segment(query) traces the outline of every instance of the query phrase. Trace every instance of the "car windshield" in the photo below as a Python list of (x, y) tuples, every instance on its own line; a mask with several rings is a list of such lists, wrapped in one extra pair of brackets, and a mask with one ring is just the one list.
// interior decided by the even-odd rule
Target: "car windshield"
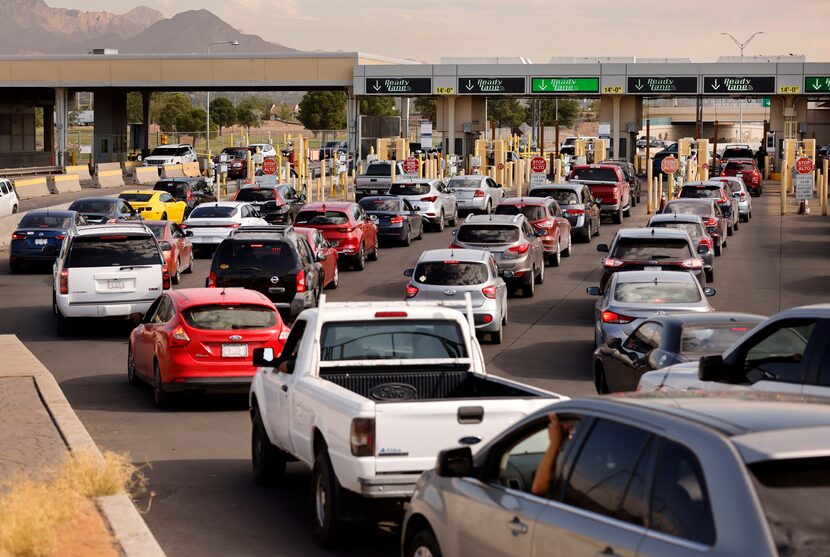
[(443, 359), (468, 357), (460, 328), (455, 321), (445, 320), (425, 320), (377, 319), (370, 321), (342, 322), (328, 322), (322, 327), (321, 342), (321, 360), (326, 361), (400, 359)]
[(335, 211), (301, 211), (297, 216), (295, 222), (299, 224), (324, 225), (339, 225), (348, 223), (348, 217), (345, 212)]
[(482, 284), (488, 280), (487, 267), (484, 263), (448, 261), (422, 262), (417, 265), (413, 274), (414, 281), (419, 284), (434, 285), (457, 285), (462, 286)]
[(552, 197), (561, 205), (574, 205), (580, 203), (576, 192), (572, 190), (560, 189), (539, 189), (530, 191), (529, 195), (535, 197)]
[(687, 185), (682, 188), (679, 195), (680, 198), (705, 199), (718, 199), (722, 198), (720, 186), (689, 186)]
[(611, 168), (596, 168), (586, 167), (584, 168), (578, 168), (574, 170), (570, 178), (572, 180), (611, 182), (617, 182), (618, 180), (617, 172)]
[(546, 217), (545, 207), (537, 205), (505, 204), (499, 204), (495, 210), (495, 214), (512, 215), (522, 214), (530, 221), (540, 220)]
[(388, 163), (382, 163), (378, 164), (370, 164), (367, 168), (365, 175), (368, 176), (391, 176), (391, 165)]
[(153, 189), (159, 191), (164, 191), (176, 198), (184, 197), (186, 195), (188, 184), (183, 182), (167, 181), (160, 181), (154, 185)]
[(457, 189), (464, 188), (477, 188), (484, 187), (484, 183), (480, 179), (460, 178), (454, 178), (448, 182), (448, 187)]
[(518, 226), (508, 225), (475, 225), (471, 224), (462, 226), (458, 229), (457, 238), (460, 242), (488, 244), (512, 243), (519, 240), (520, 232)]
[(145, 224), (153, 233), (158, 239), (163, 238), (165, 230), (167, 223), (158, 221), (146, 221)]
[(662, 222), (653, 222), (650, 226), (654, 228), (668, 228), (684, 230), (688, 233), (691, 238), (699, 238), (703, 236), (703, 231), (699, 223), (689, 222), (679, 222), (666, 221)]
[(44, 214), (28, 214), (20, 221), (19, 228), (48, 228), (67, 229), (71, 224), (72, 219), (69, 217), (48, 215)]
[(752, 163), (748, 162), (739, 162), (731, 161), (726, 164), (725, 171), (740, 171), (745, 172), (750, 171), (754, 171), (755, 167)]
[(401, 210), (401, 201), (398, 199), (376, 198), (364, 198), (359, 201), (359, 203), (364, 210), (368, 212), (376, 212), (380, 211), (393, 212), (397, 212)]
[(132, 203), (133, 202), (139, 202), (144, 203), (149, 202), (152, 198), (154, 194), (148, 193), (121, 193), (118, 197)]
[(394, 183), (388, 192), (392, 195), (412, 196), (415, 195), (424, 195), (430, 192), (430, 185), (422, 183)]
[(225, 148), (222, 152), (226, 154), (229, 158), (247, 158), (247, 153), (250, 152), (246, 149), (230, 148)]
[(204, 330), (268, 329), (277, 325), (278, 315), (275, 310), (264, 306), (254, 305), (204, 305), (188, 308), (181, 312), (187, 324), (191, 327)]
[(620, 238), (616, 244), (612, 254), (613, 258), (625, 260), (682, 260), (692, 257), (688, 243), (685, 239), (657, 238)]
[(743, 148), (728, 148), (724, 150), (721, 158), (725, 159), (730, 158), (753, 158), (753, 152), (751, 149)]
[(666, 303), (693, 303), (701, 301), (701, 295), (697, 285), (689, 282), (684, 283), (678, 282), (622, 282), (617, 284), (614, 293), (614, 299), (618, 302), (643, 304)]
[(146, 235), (110, 234), (111, 235), (78, 236), (72, 242), (65, 266), (67, 268), (92, 267), (118, 267), (140, 265), (158, 265), (162, 264), (156, 241), (153, 236)]
[(297, 269), (296, 252), (289, 244), (279, 241), (261, 241), (225, 240), (219, 247), (213, 261), (213, 271), (219, 274), (263, 274), (276, 275), (289, 273)]
[(277, 199), (275, 190), (271, 188), (243, 188), (238, 193), (236, 197), (236, 201), (254, 202), (273, 201)]
[(731, 193), (739, 193), (743, 191), (743, 189), (740, 183), (731, 181), (723, 181), (724, 185), (729, 189)]
[(151, 152), (150, 156), (182, 156), (188, 153), (188, 149), (183, 147), (157, 147)]
[(827, 510), (830, 506), (830, 457), (822, 456), (810, 458), (775, 460), (756, 463), (749, 466), (755, 487), (779, 554), (790, 556), (808, 556), (821, 554), (830, 544), (830, 530), (827, 526)]
[(75, 201), (69, 206), (69, 210), (88, 213), (108, 213), (113, 210), (115, 200), (88, 199), (80, 199)]
[(324, 147), (325, 148), (335, 148), (339, 146), (339, 142), (335, 141), (329, 141), (328, 143), (327, 141)]
[(189, 218), (232, 218), (238, 211), (238, 207), (233, 206), (205, 205), (201, 205), (197, 207), (190, 213)]
[(673, 202), (668, 204), (663, 213), (673, 214), (689, 214), (704, 217), (708, 217), (712, 216), (712, 209), (710, 205), (706, 203), (683, 203)]
[(730, 323), (702, 323), (686, 324), (682, 326), (680, 353), (685, 355), (694, 356), (700, 356), (710, 354), (721, 354), (733, 345), (757, 325), (756, 323), (728, 322)]

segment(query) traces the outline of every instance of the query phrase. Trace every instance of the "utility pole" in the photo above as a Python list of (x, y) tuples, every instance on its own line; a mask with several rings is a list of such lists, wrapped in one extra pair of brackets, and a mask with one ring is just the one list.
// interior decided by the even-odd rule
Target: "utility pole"
[[(212, 175), (210, 157), (210, 139), (209, 135), (210, 129), (210, 92), (208, 89), (206, 97), (206, 151), (208, 159), (207, 165), (208, 169), (208, 175)], [(217, 41), (209, 43), (206, 50), (206, 54), (209, 54), (211, 46), (219, 44), (228, 44), (234, 46), (238, 46), (239, 42), (235, 40), (225, 40), (223, 41)]]
[[(742, 42), (738, 41), (731, 33), (722, 32), (721, 34), (729, 37), (740, 49), (741, 64), (744, 60), (744, 48), (758, 35), (763, 34), (763, 31), (759, 31), (752, 34), (746, 41)], [(743, 97), (739, 101), (739, 142), (743, 142)]]

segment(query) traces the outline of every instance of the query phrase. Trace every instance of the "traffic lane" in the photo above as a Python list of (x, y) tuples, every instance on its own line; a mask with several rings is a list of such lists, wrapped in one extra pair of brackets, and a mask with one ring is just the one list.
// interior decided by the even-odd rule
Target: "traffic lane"
[(77, 199), (85, 197), (114, 197), (118, 195), (123, 191), (127, 189), (144, 188), (152, 189), (152, 187), (142, 186), (134, 186), (107, 188), (96, 188), (90, 185), (84, 186), (83, 184), (81, 191), (58, 194), (51, 194), (48, 196), (31, 199), (27, 199), (21, 200), (20, 211), (22, 212), (68, 204)]

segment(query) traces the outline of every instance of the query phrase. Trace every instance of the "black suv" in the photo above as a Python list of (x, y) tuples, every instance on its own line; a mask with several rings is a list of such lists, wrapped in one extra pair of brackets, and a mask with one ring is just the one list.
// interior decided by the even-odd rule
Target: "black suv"
[(206, 282), (206, 287), (241, 287), (258, 291), (267, 296), (285, 317), (294, 318), (303, 310), (317, 305), (322, 288), (323, 274), (321, 262), (325, 260), (325, 254), (319, 253), (315, 257), (305, 237), (294, 233), (290, 227), (265, 226), (261, 227), (242, 227), (219, 245), (213, 258), (209, 277)]
[(278, 225), (289, 225), (293, 223), (297, 214), (305, 203), (305, 197), (297, 194), (293, 186), (284, 184), (280, 185), (266, 185), (246, 186), (239, 190), (233, 200), (251, 203), (258, 209), (261, 215), (268, 223)]
[(164, 191), (171, 195), (176, 201), (182, 201), (186, 202), (187, 206), (185, 213), (185, 219), (194, 208), (203, 203), (216, 202), (217, 200), (213, 187), (207, 183), (204, 179), (198, 178), (174, 178), (157, 181), (153, 189), (159, 191)]

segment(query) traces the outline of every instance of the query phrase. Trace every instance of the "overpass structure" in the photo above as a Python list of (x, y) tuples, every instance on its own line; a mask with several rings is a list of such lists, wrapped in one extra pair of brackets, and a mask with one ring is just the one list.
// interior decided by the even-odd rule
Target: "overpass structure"
[[(149, 95), (154, 91), (205, 91), (344, 90), (348, 93), (347, 120), (349, 143), (356, 151), (359, 97), (385, 95), (400, 97), (437, 96), (437, 131), (442, 132), (447, 153), (468, 153), (486, 126), (486, 99), (497, 97), (547, 98), (568, 97), (600, 99), (600, 121), (610, 123), (614, 157), (633, 156), (633, 141), (642, 126), (644, 98), (770, 98), (768, 129), (782, 139), (800, 133), (815, 136), (820, 143), (830, 142), (830, 127), (823, 121), (807, 122), (808, 101), (830, 100), (830, 63), (785, 62), (703, 63), (625, 63), (613, 62), (537, 64), (426, 64), (360, 53), (215, 54), (21, 56), (0, 57), (0, 166), (9, 166), (12, 158), (22, 166), (65, 162), (69, 96), (78, 91), (93, 91), (96, 111), (94, 149), (95, 162), (117, 161), (126, 154), (126, 94), (138, 90), (144, 98), (144, 122), (149, 121)], [(43, 151), (35, 152), (34, 111), (35, 106), (44, 107), (44, 128), (55, 130), (55, 134), (44, 134)], [(145, 126), (135, 148), (148, 145), (149, 127)]]

